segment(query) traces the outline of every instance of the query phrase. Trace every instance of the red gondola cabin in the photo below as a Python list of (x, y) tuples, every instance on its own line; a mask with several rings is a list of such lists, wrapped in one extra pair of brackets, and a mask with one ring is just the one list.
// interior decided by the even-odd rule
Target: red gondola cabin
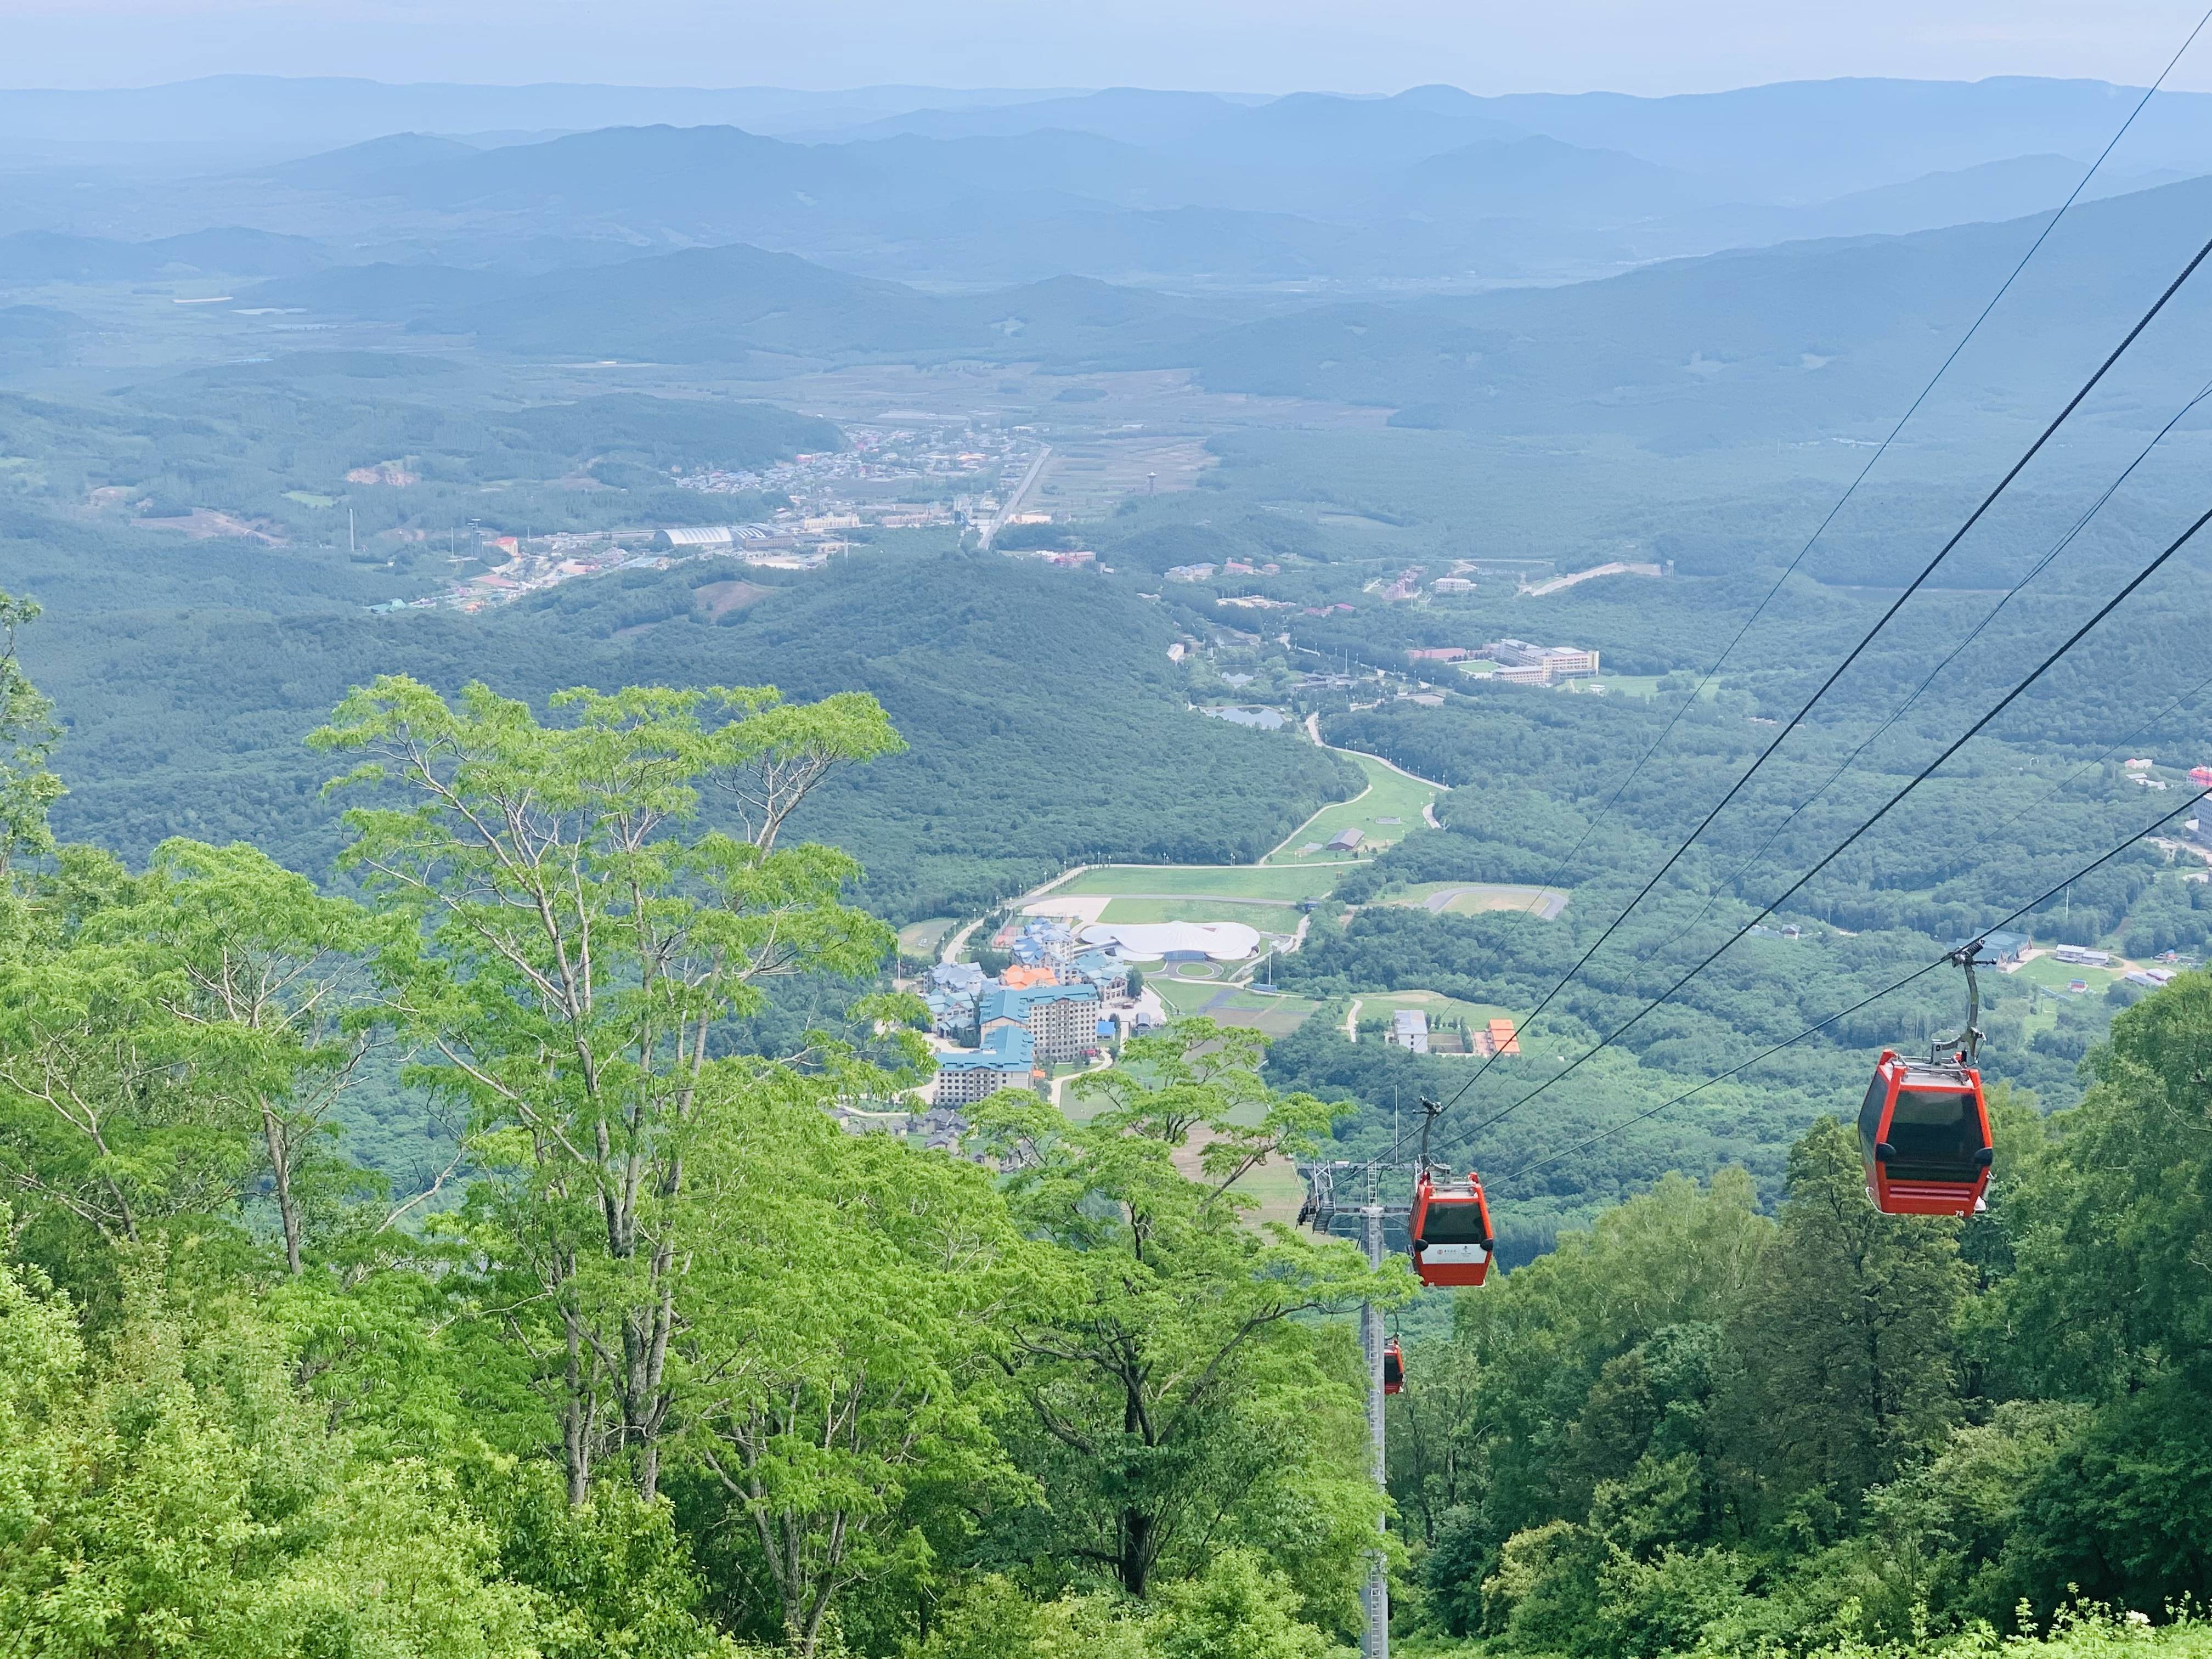
[(1382, 1356), (1382, 1391), (1387, 1396), (1402, 1394), (1404, 1387), (1403, 1358), (1400, 1344), (1395, 1337), (1386, 1340)]
[(1979, 1073), (1961, 1056), (1954, 1063), (1910, 1060), (1885, 1049), (1862, 1106), (1857, 1122), (1868, 1189), (1877, 1208), (1888, 1214), (1965, 1216), (1972, 1213), (1984, 1195), (1993, 1164), (1993, 1141)]
[(1479, 1177), (1470, 1170), (1463, 1187), (1455, 1183), (1437, 1188), (1425, 1170), (1418, 1180), (1409, 1223), (1412, 1261), (1418, 1278), (1428, 1286), (1480, 1285), (1486, 1275), (1495, 1245), (1491, 1222)]

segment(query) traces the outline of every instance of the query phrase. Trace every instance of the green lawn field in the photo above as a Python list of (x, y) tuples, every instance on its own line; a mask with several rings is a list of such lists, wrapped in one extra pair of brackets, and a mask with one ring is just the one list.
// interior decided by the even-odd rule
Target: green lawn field
[(1270, 996), (1240, 989), (1216, 1000), (1205, 1012), (1220, 1024), (1257, 1030), (1270, 1036), (1285, 1036), (1303, 1024), (1322, 1005), (1316, 1000), (1285, 994)]
[(1257, 1030), (1271, 1036), (1285, 1036), (1299, 1027), (1322, 1005), (1316, 1000), (1288, 994), (1268, 995), (1228, 985), (1225, 977), (1212, 981), (1175, 977), (1156, 971), (1146, 977), (1146, 984), (1158, 994), (1162, 1005), (1171, 1018), (1187, 1018), (1201, 1012), (1222, 1024)]
[(1115, 895), (1187, 895), (1275, 899), (1288, 902), (1328, 895), (1336, 874), (1329, 869), (1262, 866), (1118, 866), (1089, 870), (1057, 886), (1044, 896)]
[(1352, 755), (1370, 779), (1367, 791), (1354, 799), (1325, 807), (1289, 837), (1266, 861), (1270, 866), (1316, 866), (1347, 861), (1343, 854), (1322, 851), (1303, 854), (1298, 849), (1310, 843), (1325, 843), (1347, 828), (1363, 831), (1362, 852), (1390, 845), (1424, 826), (1423, 807), (1444, 792), (1410, 778), (1365, 756)]
[(946, 936), (959, 924), (951, 918), (931, 918), (907, 924), (897, 931), (899, 952), (910, 958), (919, 958), (933, 955)]
[(2007, 978), (2033, 982), (2046, 990), (2063, 994), (2070, 980), (2080, 979), (2087, 981), (2090, 994), (2100, 994), (2120, 978), (2125, 969), (2109, 969), (2063, 963), (2046, 955), (2023, 964)]

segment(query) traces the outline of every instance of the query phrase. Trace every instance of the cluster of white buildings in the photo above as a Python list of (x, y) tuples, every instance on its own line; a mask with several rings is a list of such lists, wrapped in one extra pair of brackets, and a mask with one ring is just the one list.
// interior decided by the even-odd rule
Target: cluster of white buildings
[(1511, 638), (1493, 641), (1483, 648), (1484, 656), (1498, 665), (1487, 677), (1504, 683), (1548, 685), (1567, 678), (1594, 677), (1599, 673), (1599, 651), (1564, 646), (1545, 647)]
[[(830, 504), (845, 511), (854, 494), (872, 494), (913, 482), (936, 484), (1018, 476), (1042, 446), (1032, 437), (1018, 432), (949, 424), (929, 427), (846, 426), (847, 448), (801, 453), (789, 460), (751, 469), (706, 469), (674, 477), (678, 486), (710, 494), (741, 494), (757, 490), (785, 492), (801, 508), (818, 512)], [(892, 503), (889, 509), (898, 514), (945, 514), (928, 521), (950, 522), (950, 509), (939, 504)]]

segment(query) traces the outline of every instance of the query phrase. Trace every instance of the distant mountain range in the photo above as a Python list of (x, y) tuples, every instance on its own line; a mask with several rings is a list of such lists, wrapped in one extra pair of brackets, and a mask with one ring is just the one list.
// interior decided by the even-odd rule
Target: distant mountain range
[[(52, 285), (218, 278), (251, 303), (390, 323), (516, 356), (714, 362), (753, 378), (855, 358), (1025, 358), (1057, 368), (1194, 367), (1212, 386), (1382, 404), (1416, 423), (1574, 427), (1582, 399), (1611, 398), (1626, 428), (1693, 447), (1762, 409), (1778, 422), (1869, 419), (1985, 296), (2136, 100), (2104, 83), (1808, 82), (1662, 100), (1608, 95), (1479, 97), (1437, 85), (1382, 98), (1300, 94), (1247, 102), (1204, 93), (642, 93), (635, 88), (508, 88), (468, 108), (532, 134), (511, 143), (418, 129), (250, 166), (147, 179), (21, 168), (0, 184), (0, 303), (53, 304)], [(2212, 96), (2176, 94), (2153, 102), (2008, 310), (2021, 317), (2061, 278), (2124, 300), (2115, 276), (2195, 226), (2207, 187), (2173, 170), (2212, 159)], [(0, 130), (75, 131), (103, 110), (120, 138), (141, 122), (302, 122), (319, 99), (331, 122), (453, 110), (466, 89), (238, 79), (108, 95), (0, 95)], [(15, 320), (15, 361), (55, 362), (80, 335), (55, 312)], [(546, 124), (636, 108), (669, 118), (541, 137)], [(817, 135), (806, 143), (704, 117), (736, 111)], [(2033, 365), (1995, 365), (1989, 385), (2027, 385)], [(844, 127), (805, 125), (829, 110), (866, 112)], [(117, 223), (189, 230), (123, 240)]]
[[(1333, 128), (1365, 153), (1436, 154), (1475, 137), (1543, 136), (1582, 148), (1616, 150), (1710, 180), (1713, 190), (1735, 199), (1796, 205), (2023, 155), (2056, 152), (2087, 161), (2109, 140), (2142, 92), (2100, 82), (2002, 76), (1973, 82), (1856, 78), (1776, 83), (1717, 93), (1649, 98), (1608, 93), (1474, 95), (1448, 86), (1419, 87), (1388, 99), (1329, 99), (1303, 94), (1269, 105), (1267, 122), (1245, 119), (1225, 100), (1121, 90), (981, 108), (924, 107), (805, 137), (840, 140), (905, 132), (943, 138), (972, 136), (1012, 137), (1050, 128), (1090, 131), (1143, 144), (1233, 144), (1230, 135), (1291, 128), (1296, 143), (1309, 131)], [(2115, 160), (2124, 172), (2212, 171), (2212, 94), (2164, 92), (2142, 113)]]
[[(1299, 310), (1205, 337), (1193, 366), (1212, 388), (1392, 404), (1400, 422), (1521, 433), (1613, 431), (1665, 449), (1690, 450), (1759, 433), (1791, 441), (1852, 431), (1872, 437), (1908, 404), (2043, 228), (2043, 216), (1889, 237), (1820, 240), (1667, 263), (1606, 281), (1395, 304), (1358, 303)], [(2212, 178), (2079, 205), (2051, 236), (1948, 377), (1943, 398), (1990, 412), (2055, 407), (2212, 233)], [(2202, 382), (2212, 356), (2212, 272), (2179, 297), (2085, 415), (2132, 425), (2171, 410)]]
[[(946, 285), (990, 286), (1072, 273), (1126, 284), (1187, 288), (1556, 281), (1604, 275), (1656, 259), (1822, 235), (1889, 234), (2019, 216), (2057, 203), (2081, 180), (2081, 165), (2054, 153), (2014, 157), (1798, 206), (1732, 199), (1711, 178), (1619, 150), (1516, 133), (1456, 96), (1441, 111), (1411, 95), (1375, 101), (1302, 95), (1246, 110), (1224, 105), (1202, 121), (1187, 106), (1171, 142), (1152, 145), (1054, 126), (1018, 136), (896, 134), (842, 143), (797, 143), (725, 126), (614, 128), (491, 149), (405, 134), (269, 168), (262, 177), (316, 198), (343, 198), (393, 239), (475, 234), (495, 259), (501, 244), (535, 235), (635, 249), (741, 242), (785, 251), (860, 273)], [(1100, 94), (1120, 126), (1151, 94)], [(2140, 182), (2116, 173), (2099, 178), (2096, 194)], [(982, 112), (1004, 126), (1018, 110)]]
[[(1605, 94), (1480, 97), (1438, 85), (1377, 98), (1296, 93), (1268, 100), (1156, 90), (944, 92), (894, 86), (842, 94), (592, 87), (482, 88), (231, 76), (122, 93), (0, 93), (0, 137), (24, 162), (0, 187), (0, 227), (112, 240), (122, 222), (198, 235), (204, 226), (240, 224), (312, 237), (294, 264), (378, 260), (556, 270), (696, 246), (750, 244), (873, 277), (982, 290), (1069, 275), (1181, 291), (1368, 292), (1586, 280), (1668, 258), (1824, 236), (1903, 234), (2032, 214), (2061, 201), (2139, 96), (2100, 82), (2020, 80), (1960, 83), (1843, 79), (1657, 100)], [(2212, 95), (2167, 93), (2153, 100), (2089, 192), (2106, 195), (2212, 172)], [(36, 171), (40, 145), (144, 143), (167, 143), (161, 182)], [(242, 277), (280, 274), (262, 249), (178, 250), (173, 265)], [(88, 280), (143, 278), (138, 256), (83, 247), (44, 268)], [(260, 146), (252, 163), (178, 174), (197, 146)], [(0, 263), (0, 283), (39, 281), (41, 254), (22, 246)], [(343, 133), (361, 142), (318, 148), (309, 139)]]
[[(1038, 362), (1060, 369), (1191, 368), (1211, 389), (1387, 405), (1399, 422), (1522, 433), (1610, 431), (1678, 452), (1765, 435), (1798, 440), (1874, 428), (1904, 406), (2042, 228), (2029, 218), (1892, 237), (1829, 240), (1665, 263), (1609, 280), (1445, 298), (1319, 305), (1190, 298), (1067, 276), (978, 294), (937, 295), (744, 246), (690, 251), (539, 276), (392, 265), (335, 268), (263, 283), (241, 299), (471, 337), (483, 350), (523, 356), (709, 363), (767, 378), (839, 361), (973, 359)], [(2212, 229), (2212, 179), (2079, 205), (1956, 368), (1948, 395), (2033, 409), (2080, 376)], [(2212, 295), (2185, 295), (2091, 416), (2136, 420), (2212, 361)]]
[(304, 154), (410, 131), (453, 134), (578, 129), (664, 122), (683, 125), (737, 124), (770, 132), (865, 123), (927, 105), (956, 110), (1066, 96), (1052, 89), (954, 90), (888, 85), (825, 94), (769, 88), (704, 88), (547, 83), (524, 86), (442, 83), (392, 84), (356, 78), (222, 75), (146, 88), (82, 91), (24, 89), (0, 91), (0, 136), (16, 155), (73, 146), (249, 147)]

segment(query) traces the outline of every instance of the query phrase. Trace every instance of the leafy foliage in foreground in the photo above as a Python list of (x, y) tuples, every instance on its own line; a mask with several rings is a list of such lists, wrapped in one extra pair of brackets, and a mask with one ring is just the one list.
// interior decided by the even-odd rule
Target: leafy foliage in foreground
[[(1999, 1183), (1988, 1211), (1965, 1224), (1878, 1215), (1865, 1200), (1852, 1136), (1824, 1119), (1792, 1149), (1786, 1203), (1768, 1220), (1740, 1175), (1664, 1182), (1499, 1285), (1462, 1298), (1452, 1336), (1411, 1347), (1391, 1482), (1409, 1531), (1423, 1541), (1417, 1616), (1443, 1632), (1483, 1636), (1492, 1651), (1586, 1655), (1850, 1651), (1957, 1639), (2090, 1603), (2156, 1616), (2203, 1597), (2212, 1533), (2203, 1477), (2212, 1302), (2195, 1267), (2212, 1165), (2203, 1084), (2212, 1048), (2212, 975), (2191, 974), (2118, 1016), (2081, 1106), (2048, 1121), (1999, 1090)], [(2094, 1621), (2071, 1628), (2092, 1649), (2127, 1633)]]
[[(1012, 1173), (839, 1128), (833, 1107), (882, 1108), (921, 1076), (918, 1002), (865, 993), (791, 1051), (763, 1056), (728, 1040), (779, 976), (871, 981), (891, 932), (842, 899), (853, 860), (791, 833), (795, 814), (830, 772), (899, 749), (880, 704), (851, 692), (796, 705), (760, 689), (570, 694), (550, 721), (475, 684), (456, 698), (388, 676), (342, 702), (316, 745), (348, 759), (350, 897), (324, 896), (252, 848), (170, 840), (142, 873), (83, 847), (18, 861), (0, 898), (0, 1173), (21, 1205), (0, 1223), (0, 1650), (87, 1656), (181, 1649), (216, 1656), (665, 1656), (1052, 1650), (1064, 1641), (1139, 1658), (1321, 1656), (1350, 1629), (1379, 1499), (1364, 1477), (1356, 1377), (1330, 1316), (1362, 1295), (1403, 1293), (1346, 1246), (1249, 1226), (1239, 1183), (1261, 1159), (1304, 1153), (1328, 1128), (1327, 1109), (1266, 1090), (1256, 1040), (1201, 1022), (1133, 1044), (1119, 1111), (1080, 1127), (1023, 1093), (987, 1112)], [(400, 1203), (338, 1152), (328, 1126), (374, 1048), (397, 1048), (456, 1134), (458, 1207)], [(30, 766), (0, 781), (0, 805), (35, 825), (49, 787)]]

